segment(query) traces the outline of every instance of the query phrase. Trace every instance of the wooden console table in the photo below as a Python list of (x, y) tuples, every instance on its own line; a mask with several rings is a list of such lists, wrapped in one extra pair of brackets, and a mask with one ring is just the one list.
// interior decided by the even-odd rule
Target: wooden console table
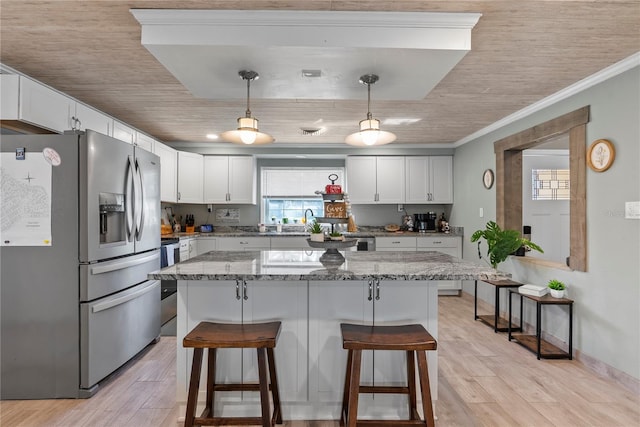
[[(518, 334), (512, 334), (512, 328), (509, 327), (508, 334), (509, 341), (515, 339), (518, 343), (536, 354), (538, 360), (542, 358), (565, 358), (572, 359), (572, 338), (573, 300), (566, 298), (554, 298), (547, 294), (541, 297), (523, 294), (521, 294), (516, 290), (509, 290), (509, 326), (511, 325), (512, 313), (512, 294), (516, 294), (520, 296), (520, 323), (519, 330), (522, 331), (523, 319), (524, 315), (523, 310), (523, 297), (536, 302), (536, 332), (535, 336), (522, 333)], [(541, 339), (542, 309), (542, 305), (567, 305), (569, 308), (569, 326), (568, 353), (558, 347), (546, 341)]]
[[(478, 315), (477, 310), (477, 292), (478, 280), (475, 280), (474, 291), (474, 320), (479, 320), (494, 328), (494, 332), (507, 332), (510, 326), (510, 322), (500, 317), (500, 295), (499, 291), (504, 288), (508, 289), (517, 288), (524, 284), (508, 279), (503, 280), (483, 280), (481, 281), (494, 286), (495, 290), (495, 305), (494, 303), (495, 310), (493, 315)], [(521, 330), (516, 328), (512, 327), (513, 330)]]

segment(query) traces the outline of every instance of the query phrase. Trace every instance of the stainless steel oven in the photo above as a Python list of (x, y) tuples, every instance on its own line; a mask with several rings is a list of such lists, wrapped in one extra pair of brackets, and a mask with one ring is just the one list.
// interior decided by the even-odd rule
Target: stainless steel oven
[[(167, 336), (175, 335), (175, 323), (177, 312), (177, 281), (173, 280), (161, 280), (161, 334)], [(179, 239), (163, 239), (161, 243), (161, 268), (171, 266), (180, 261)]]

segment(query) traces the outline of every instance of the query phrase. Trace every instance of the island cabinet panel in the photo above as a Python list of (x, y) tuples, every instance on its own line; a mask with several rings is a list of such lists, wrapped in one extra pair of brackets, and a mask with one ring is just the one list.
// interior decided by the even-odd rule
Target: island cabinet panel
[[(280, 393), (283, 402), (302, 402), (307, 401), (307, 350), (307, 287), (305, 282), (283, 281), (247, 281), (247, 288), (243, 295), (243, 322), (254, 323), (270, 321), (281, 321), (281, 330), (277, 343), (275, 354)], [(258, 382), (257, 353), (253, 350), (243, 352), (243, 382)], [(249, 393), (249, 397), (259, 403), (259, 393)]]
[[(282, 322), (281, 332), (276, 347), (275, 354), (281, 398), (283, 402), (307, 401), (306, 377), (307, 373), (307, 282), (286, 281), (265, 281), (217, 280), (215, 281), (179, 281), (178, 294), (179, 305), (178, 316), (186, 317), (186, 322), (178, 322), (178, 337), (184, 336), (201, 321), (209, 321), (227, 323), (252, 323), (278, 320)], [(219, 349), (216, 378), (219, 382), (254, 383), (258, 380), (257, 362), (255, 349)], [(217, 394), (216, 399), (226, 402), (241, 401), (259, 406), (259, 392), (225, 392)], [(187, 368), (184, 382), (178, 381), (178, 400), (185, 402), (192, 357), (192, 349), (183, 349), (178, 352), (178, 358), (183, 357)], [(201, 380), (199, 396), (203, 399), (206, 392), (206, 381)], [(229, 406), (222, 411), (234, 411), (233, 406)], [(238, 415), (231, 412), (224, 415), (233, 416)], [(206, 371), (204, 362), (202, 379)]]
[[(342, 348), (340, 328), (340, 323), (373, 324), (373, 306), (372, 301), (368, 301), (368, 290), (367, 281), (309, 281), (309, 399), (314, 402), (341, 402), (344, 382), (347, 357), (347, 351)], [(363, 381), (372, 381), (372, 354), (363, 354), (362, 365), (362, 375)], [(327, 414), (317, 414), (322, 418), (339, 419), (339, 405), (325, 405), (326, 410), (332, 409), (338, 412)], [(367, 399), (371, 395), (362, 395), (361, 399)]]
[[(342, 347), (340, 324), (345, 323), (372, 325), (393, 325), (415, 323), (422, 324), (437, 338), (437, 317), (427, 315), (437, 309), (437, 299), (431, 290), (437, 285), (424, 281), (370, 281), (309, 281), (309, 401), (332, 403), (340, 402), (342, 398), (347, 352)], [(397, 351), (364, 351), (362, 357), (361, 384), (374, 385), (406, 385), (406, 353)], [(360, 398), (360, 412), (364, 417), (383, 418), (390, 407), (398, 408), (399, 413), (406, 417), (406, 396), (377, 394), (374, 401), (374, 395), (364, 393)], [(428, 358), (432, 395), (437, 399), (437, 358), (435, 352), (430, 352)], [(335, 418), (338, 414), (317, 414)], [(334, 405), (327, 405), (327, 410), (339, 407)]]

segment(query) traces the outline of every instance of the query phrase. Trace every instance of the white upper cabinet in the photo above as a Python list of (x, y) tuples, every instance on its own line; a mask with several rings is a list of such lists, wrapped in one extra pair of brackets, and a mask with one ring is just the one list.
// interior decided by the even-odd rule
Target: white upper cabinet
[(256, 204), (256, 169), (255, 158), (251, 156), (204, 156), (204, 203), (227, 204)]
[(70, 98), (39, 83), (24, 77), (20, 77), (19, 115), (19, 119), (37, 126), (61, 133), (66, 130), (70, 130), (73, 126), (71, 117), (75, 115), (76, 102)]
[(406, 203), (419, 204), (444, 203), (448, 204), (453, 202), (453, 165), (452, 156), (414, 156), (412, 157), (406, 157)]
[(175, 203), (177, 202), (177, 173), (178, 151), (166, 145), (156, 141), (154, 145), (154, 153), (159, 156), (161, 165), (161, 186), (160, 190), (161, 196), (161, 201)]
[(133, 145), (135, 142), (136, 130), (116, 120), (113, 120), (113, 132), (112, 136), (115, 138)]
[(0, 74), (0, 119), (5, 120), (19, 120), (19, 112), (18, 108), (19, 104), (19, 81), (20, 77), (18, 75), (6, 74)]
[(178, 203), (203, 203), (203, 167), (204, 163), (202, 154), (178, 151), (178, 178), (177, 182), (178, 188)]
[(154, 139), (140, 132), (136, 132), (135, 143), (136, 146), (150, 152), (154, 152), (154, 146), (156, 142)]
[(394, 204), (405, 203), (405, 158), (401, 156), (351, 156), (346, 159), (347, 193), (352, 204)]
[(75, 114), (71, 119), (76, 122), (75, 125), (76, 129), (84, 130), (89, 129), (101, 133), (105, 135), (112, 136), (113, 128), (113, 119), (99, 111), (81, 103), (77, 102), (75, 108)]

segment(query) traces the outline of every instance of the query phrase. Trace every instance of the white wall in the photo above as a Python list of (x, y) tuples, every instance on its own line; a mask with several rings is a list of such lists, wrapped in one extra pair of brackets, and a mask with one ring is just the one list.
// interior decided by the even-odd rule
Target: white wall
[[(584, 106), (590, 105), (590, 120), (587, 126), (587, 143), (602, 138), (611, 139), (616, 149), (615, 164), (605, 173), (597, 173), (587, 169), (587, 233), (588, 272), (575, 272), (534, 265), (519, 261), (514, 257), (499, 266), (500, 270), (511, 272), (516, 280), (527, 283), (546, 284), (549, 279), (556, 278), (569, 284), (568, 296), (575, 300), (574, 321), (574, 349), (638, 380), (640, 374), (640, 220), (624, 219), (624, 201), (640, 201), (640, 67), (636, 67), (543, 109), (531, 115), (476, 139), (457, 148), (454, 157), (454, 203), (450, 221), (465, 227), (466, 236), (485, 225), (486, 221), (495, 219), (495, 187), (485, 191), (481, 181), (482, 171), (487, 168), (495, 169), (495, 157), (493, 147), (495, 141)], [(550, 307), (543, 328), (556, 337), (566, 341), (567, 319), (561, 307)], [(465, 237), (464, 258), (478, 261), (476, 246)], [(486, 285), (482, 294), (487, 303), (492, 301)], [(473, 283), (465, 282), (464, 291), (473, 292)], [(485, 218), (478, 217), (478, 207), (484, 207)]]

